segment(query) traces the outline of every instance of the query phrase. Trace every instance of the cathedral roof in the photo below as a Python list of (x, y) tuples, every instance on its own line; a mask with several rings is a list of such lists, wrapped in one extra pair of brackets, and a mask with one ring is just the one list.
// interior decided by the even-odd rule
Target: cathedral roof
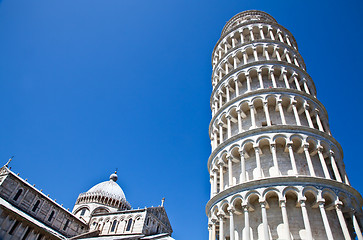
[(124, 193), (120, 186), (116, 183), (118, 177), (116, 173), (116, 172), (110, 175), (110, 180), (102, 182), (94, 186), (86, 192), (89, 193), (91, 193), (105, 195), (114, 197), (112, 198), (114, 199), (127, 201)]

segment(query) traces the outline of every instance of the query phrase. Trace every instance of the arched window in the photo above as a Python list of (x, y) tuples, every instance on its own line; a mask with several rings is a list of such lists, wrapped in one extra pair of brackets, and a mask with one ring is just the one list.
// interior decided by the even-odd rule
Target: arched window
[(32, 210), (34, 213), (37, 209), (40, 203), (40, 200), (37, 200), (37, 201), (34, 205), (32, 209)]
[(126, 231), (130, 231), (133, 221), (132, 219), (129, 219), (127, 226)]
[(54, 212), (53, 210), (49, 216), (48, 220), (49, 222), (53, 219), (54, 213)]
[(114, 220), (112, 224), (111, 231), (112, 232), (114, 232), (116, 227), (117, 221), (118, 220)]
[(146, 225), (149, 225), (150, 219), (151, 218), (147, 218)]
[(83, 208), (81, 211), (80, 216), (84, 216), (85, 212), (86, 212), (86, 208)]
[(156, 232), (159, 233), (160, 227), (161, 226), (158, 226)]
[(23, 190), (21, 189), (19, 189), (13, 199), (15, 201), (17, 201), (20, 196), (21, 195)]

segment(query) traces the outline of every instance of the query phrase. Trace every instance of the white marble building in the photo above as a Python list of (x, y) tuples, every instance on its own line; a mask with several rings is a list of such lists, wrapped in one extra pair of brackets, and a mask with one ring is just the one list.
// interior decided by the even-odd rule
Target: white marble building
[(130, 205), (126, 200), (125, 194), (121, 188), (116, 182), (118, 177), (115, 173), (111, 175), (109, 180), (98, 184), (93, 187), (88, 191), (79, 195), (72, 213), (33, 185), (12, 172), (6, 164), (0, 170), (0, 239), (7, 240), (52, 240), (69, 239), (110, 240), (114, 239), (137, 240), (155, 239), (162, 240), (173, 240), (171, 237), (172, 229), (167, 215), (163, 206), (145, 208), (141, 209), (132, 209)]
[(292, 34), (267, 13), (253, 10), (240, 13), (227, 22), (212, 53), (212, 82), (213, 88), (211, 99), (212, 118), (209, 128), (212, 150), (208, 163), (211, 186), (211, 197), (205, 208), (209, 219), (209, 240), (294, 239), (357, 239), (362, 240), (362, 196), (350, 185), (344, 166), (342, 148), (330, 133), (327, 111), (316, 97), (316, 89), (313, 81), (306, 71), (304, 60), (298, 52), (297, 44)]

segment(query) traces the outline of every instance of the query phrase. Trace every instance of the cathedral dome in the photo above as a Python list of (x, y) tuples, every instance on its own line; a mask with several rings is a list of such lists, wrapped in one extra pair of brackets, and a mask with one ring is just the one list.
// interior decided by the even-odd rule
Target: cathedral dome
[(94, 186), (86, 192), (92, 194), (92, 193), (96, 194), (98, 193), (104, 195), (112, 196), (113, 198), (118, 200), (122, 200), (126, 201), (126, 198), (123, 191), (119, 185), (116, 182), (118, 178), (116, 172), (110, 175), (110, 179), (111, 180), (102, 182)]
[(76, 201), (76, 205), (88, 204), (92, 203), (99, 204), (120, 210), (131, 209), (130, 204), (126, 200), (125, 194), (121, 188), (116, 182), (118, 178), (116, 172), (111, 174), (109, 180), (100, 183), (94, 186), (86, 192), (80, 194)]

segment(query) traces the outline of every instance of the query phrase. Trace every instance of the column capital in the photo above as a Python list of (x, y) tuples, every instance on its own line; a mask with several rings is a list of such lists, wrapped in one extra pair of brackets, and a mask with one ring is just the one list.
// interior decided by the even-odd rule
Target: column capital
[(212, 224), (216, 225), (215, 224), (217, 223), (218, 219), (214, 217), (212, 217), (211, 220)]
[(242, 148), (238, 148), (240, 149), (238, 150), (241, 156), (242, 156), (246, 153), (245, 152), (244, 148), (240, 147)]
[(225, 116), (227, 117), (226, 118), (229, 120), (231, 120), (232, 116), (229, 114)]
[(217, 166), (222, 167), (226, 164), (222, 161), (224, 160), (220, 160), (217, 162)]
[(217, 216), (219, 219), (220, 220), (224, 220), (225, 216), (225, 215), (226, 214), (221, 211), (220, 210), (217, 214)]
[(335, 208), (341, 210), (342, 206), (343, 208), (343, 203), (341, 201), (337, 200), (336, 202), (335, 200)]
[(330, 157), (331, 156), (334, 156), (335, 152), (334, 151), (330, 149), (329, 152)]
[(309, 146), (309, 143), (305, 142), (306, 143), (303, 143), (304, 150), (308, 150)]
[(323, 206), (324, 208), (325, 203), (325, 199), (324, 198), (320, 198), (316, 200), (316, 202), (319, 206), (319, 207)]
[(293, 98), (291, 98), (291, 105), (296, 105), (297, 104), (297, 100), (296, 100)]
[(301, 197), (298, 201), (302, 207), (305, 207), (306, 197)]
[(227, 209), (227, 210), (231, 216), (235, 211), (235, 208), (233, 206), (229, 206)]
[(286, 143), (287, 147), (290, 147), (288, 148), (292, 147), (293, 143), (294, 142), (290, 141)]
[(254, 107), (253, 103), (250, 103), (248, 104), (251, 109), (254, 109)]
[(318, 152), (322, 152), (324, 148), (322, 147), (324, 146), (318, 145), (316, 148)]
[(309, 110), (307, 109), (311, 106), (310, 105), (306, 100), (303, 105), (304, 109), (307, 110)]

